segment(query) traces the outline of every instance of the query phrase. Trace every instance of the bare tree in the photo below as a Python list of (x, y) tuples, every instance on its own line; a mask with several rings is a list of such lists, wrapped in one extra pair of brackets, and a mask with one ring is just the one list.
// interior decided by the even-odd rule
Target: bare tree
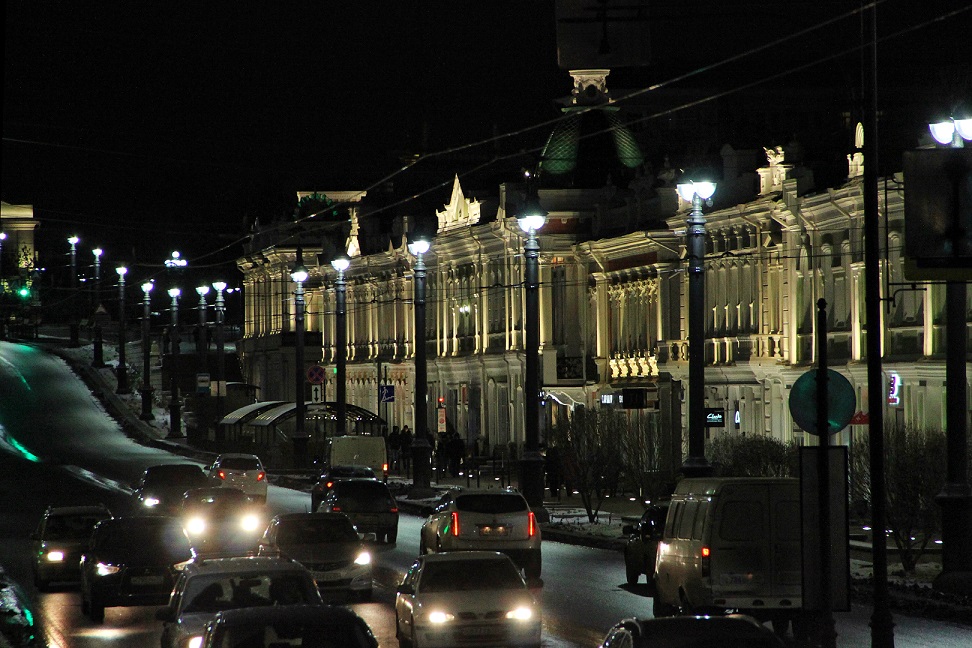
[(619, 435), (621, 468), (625, 487), (630, 489), (639, 499), (643, 505), (648, 502), (670, 493), (674, 477), (665, 460), (667, 450), (659, 426), (659, 417), (637, 411), (629, 419)]
[(616, 487), (621, 468), (619, 439), (626, 427), (626, 418), (621, 414), (610, 410), (584, 409), (576, 412), (572, 418), (558, 424), (551, 430), (549, 441), (559, 449), (563, 465), (565, 485), (578, 491), (590, 522), (596, 522), (600, 507), (609, 490)]
[[(934, 536), (940, 529), (940, 510), (935, 500), (945, 485), (947, 454), (946, 434), (940, 430), (922, 430), (889, 422), (885, 427), (885, 477), (887, 497), (887, 521), (905, 572), (912, 573)], [(852, 500), (869, 507), (871, 500), (870, 485), (869, 440), (866, 434), (856, 438), (850, 454), (852, 471), (851, 488)]]

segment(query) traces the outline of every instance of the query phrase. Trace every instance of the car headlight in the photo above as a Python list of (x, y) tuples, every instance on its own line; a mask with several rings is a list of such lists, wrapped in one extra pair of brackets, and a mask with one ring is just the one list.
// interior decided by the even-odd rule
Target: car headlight
[(526, 621), (531, 619), (533, 615), (533, 612), (531, 608), (526, 606), (521, 606), (506, 612), (506, 618), (521, 621)]
[(358, 554), (354, 561), (354, 564), (359, 565), (367, 565), (371, 564), (371, 557), (370, 553), (366, 551), (362, 551), (362, 552)]
[(455, 618), (453, 614), (441, 611), (434, 611), (429, 613), (428, 618), (431, 623), (436, 624), (440, 624), (445, 623), (451, 621)]
[(186, 644), (187, 648), (201, 648), (203, 641), (203, 636), (194, 636), (190, 638)]
[(46, 560), (49, 562), (62, 562), (64, 559), (64, 553), (61, 551), (54, 550), (56, 551), (51, 551), (46, 554)]
[(153, 497), (146, 497), (143, 501), (143, 505), (147, 507), (154, 507), (160, 504), (160, 499)]
[(241, 528), (245, 531), (250, 532), (258, 530), (260, 523), (259, 515), (249, 514), (243, 517), (241, 521)]
[(206, 522), (204, 518), (199, 517), (195, 517), (187, 520), (185, 527), (187, 532), (191, 535), (201, 535), (206, 529)]
[(106, 576), (114, 574), (120, 571), (120, 567), (115, 565), (100, 562), (96, 564), (95, 572), (99, 576)]

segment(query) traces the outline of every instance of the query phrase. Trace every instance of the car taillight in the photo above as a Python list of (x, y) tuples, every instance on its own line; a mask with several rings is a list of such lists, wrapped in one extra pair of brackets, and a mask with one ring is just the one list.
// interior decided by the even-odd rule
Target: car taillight
[(262, 481), (265, 479), (266, 473), (262, 471), (261, 471), (257, 473), (257, 482)]
[(332, 505), (331, 508), (331, 510), (335, 512), (339, 512), (343, 510), (342, 509), (340, 505)]
[(453, 536), (459, 536), (459, 516), (458, 512), (454, 511), (451, 515), (451, 532)]
[(534, 512), (530, 511), (528, 519), (528, 537), (533, 537), (536, 532), (536, 521)]
[(226, 480), (226, 474), (224, 470), (219, 470), (217, 473), (218, 477), (222, 480)]
[(701, 562), (702, 576), (707, 578), (710, 574), (710, 556), (711, 552), (709, 547), (703, 546), (701, 549)]
[(332, 481), (330, 481), (326, 483), (326, 487), (329, 489), (332, 487), (334, 482)]
[(394, 513), (398, 513), (399, 510), (397, 506), (392, 506), (391, 508), (390, 506), (389, 512)]
[(387, 463), (383, 463), (382, 469), (384, 474), (387, 474), (388, 472), (388, 465)]

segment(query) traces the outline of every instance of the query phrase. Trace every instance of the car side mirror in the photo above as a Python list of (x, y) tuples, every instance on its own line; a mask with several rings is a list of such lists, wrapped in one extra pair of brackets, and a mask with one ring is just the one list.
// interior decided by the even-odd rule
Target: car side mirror
[(635, 529), (633, 525), (627, 524), (622, 527), (622, 534), (627, 535), (632, 535), (636, 533)]
[(176, 617), (174, 611), (168, 607), (157, 610), (155, 616), (157, 620), (164, 622), (176, 622)]
[(414, 595), (415, 591), (414, 586), (405, 584), (400, 584), (396, 590), (397, 593), (408, 595)]

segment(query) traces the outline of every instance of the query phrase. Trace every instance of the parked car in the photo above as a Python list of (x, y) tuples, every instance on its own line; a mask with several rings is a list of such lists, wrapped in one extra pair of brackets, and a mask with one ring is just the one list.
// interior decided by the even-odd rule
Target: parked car
[(208, 470), (209, 477), (211, 486), (237, 488), (243, 491), (252, 499), (260, 503), (266, 504), (268, 487), (266, 472), (258, 456), (252, 454), (232, 453), (219, 454)]
[(721, 616), (687, 616), (653, 619), (625, 619), (611, 628), (598, 648), (783, 648), (785, 644), (769, 629), (753, 618), (743, 615)]
[(319, 478), (311, 490), (311, 511), (316, 511), (324, 497), (336, 480), (341, 479), (359, 478), (364, 479), (377, 479), (375, 472), (371, 467), (360, 465), (334, 465), (324, 469), (321, 473)]
[(323, 606), (323, 602), (311, 575), (301, 564), (289, 559), (265, 556), (206, 559), (195, 559), (185, 567), (173, 587), (166, 607), (157, 611), (156, 616), (163, 624), (161, 643), (162, 648), (182, 648), (201, 645), (206, 624), (219, 612), (235, 609), (267, 606), (303, 604)]
[(266, 515), (263, 507), (253, 502), (242, 490), (235, 488), (206, 487), (187, 491), (183, 498), (182, 515), (184, 530), (196, 555), (244, 555), (256, 553), (259, 538), (266, 527)]
[(103, 505), (86, 506), (48, 507), (34, 532), (30, 536), (32, 547), (32, 568), (34, 583), (38, 591), (46, 591), (52, 582), (77, 582), (80, 578), (80, 560), (83, 548), (87, 543), (96, 524), (105, 519), (111, 518), (111, 512)]
[(240, 645), (249, 648), (269, 648), (276, 646), (315, 648), (377, 648), (378, 643), (367, 623), (352, 610), (342, 607), (307, 605), (289, 605), (231, 610), (218, 613), (206, 626), (200, 645), (192, 648), (235, 648)]
[(319, 507), (318, 512), (340, 512), (348, 516), (359, 533), (374, 533), (377, 539), (393, 545), (397, 541), (399, 514), (397, 503), (384, 483), (379, 481), (367, 479), (336, 480)]
[(454, 489), (444, 494), (420, 529), (420, 554), (462, 550), (476, 550), (499, 551), (511, 557), (524, 571), (527, 578), (531, 580), (540, 578), (542, 565), (541, 532), (535, 517), (524, 497), (514, 489), (495, 490)]
[(179, 572), (191, 558), (191, 550), (178, 518), (159, 516), (134, 516), (105, 519), (94, 527), (90, 541), (81, 558), (81, 610), (94, 622), (103, 622), (106, 606), (161, 605), (167, 600)]
[(374, 534), (359, 534), (347, 516), (342, 513), (294, 513), (278, 515), (272, 519), (259, 543), (258, 555), (278, 555), (296, 560), (305, 566), (311, 573), (321, 591), (355, 594), (367, 601), (371, 598), (373, 590), (373, 576), (372, 555), (364, 539), (374, 540)]
[(201, 467), (196, 464), (182, 463), (178, 464), (165, 464), (148, 467), (144, 472), (132, 494), (135, 514), (165, 515), (178, 513), (184, 493), (188, 490), (208, 485), (208, 481)]
[(669, 501), (650, 504), (638, 522), (633, 525), (625, 525), (622, 529), (622, 533), (628, 537), (624, 550), (624, 556), (626, 580), (629, 585), (633, 585), (637, 583), (641, 574), (645, 574), (648, 585), (653, 587), (655, 565), (658, 543), (661, 539), (669, 506)]
[(750, 615), (762, 621), (770, 620), (785, 627), (792, 621), (802, 626), (802, 567), (799, 483), (797, 479), (771, 478), (693, 478), (680, 481), (673, 495), (656, 558), (653, 616), (660, 617), (678, 614), (711, 614), (730, 610)]
[(395, 605), (396, 621), (396, 635), (400, 644), (419, 648), (462, 645), (493, 646), (540, 646), (541, 630), (541, 609), (512, 560), (502, 553), (483, 551), (464, 551), (422, 556), (416, 560), (397, 589)]

